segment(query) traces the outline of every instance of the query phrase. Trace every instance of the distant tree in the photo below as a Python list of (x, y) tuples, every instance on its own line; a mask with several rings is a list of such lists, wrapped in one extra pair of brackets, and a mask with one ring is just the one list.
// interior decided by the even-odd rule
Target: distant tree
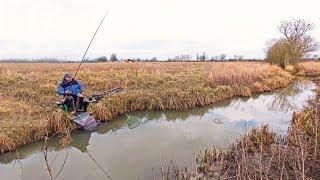
[(220, 60), (219, 56), (212, 56), (210, 60), (213, 61), (219, 61)]
[(274, 40), (269, 43), (269, 47), (267, 49), (267, 55), (266, 59), (271, 63), (276, 64), (282, 67), (282, 68), (286, 68), (289, 64), (295, 65), (300, 59), (304, 58), (308, 58), (312, 52), (317, 51), (319, 47), (319, 43), (314, 40), (308, 33), (310, 31), (314, 29), (314, 25), (302, 19), (293, 19), (295, 20), (281, 22), (279, 28), (279, 32), (283, 34), (284, 37)]
[(178, 61), (191, 61), (192, 60), (192, 56), (188, 54), (180, 54), (176, 56), (175, 57), (174, 59)]
[(106, 56), (102, 56), (100, 57), (99, 57), (95, 60), (98, 62), (107, 62), (108, 60)]
[(117, 55), (114, 53), (110, 55), (110, 61), (114, 62), (117, 61), (118, 61)]
[(234, 60), (239, 61), (243, 60), (244, 58), (244, 56), (240, 55), (234, 55), (233, 58)]
[(150, 59), (150, 61), (155, 62), (158, 60), (156, 59), (158, 58), (154, 57)]
[(204, 51), (202, 55), (199, 55), (197, 52), (196, 59), (198, 61), (206, 61), (208, 59), (206, 54)]
[(221, 61), (224, 61), (226, 58), (226, 54), (221, 54), (219, 57), (220, 62)]

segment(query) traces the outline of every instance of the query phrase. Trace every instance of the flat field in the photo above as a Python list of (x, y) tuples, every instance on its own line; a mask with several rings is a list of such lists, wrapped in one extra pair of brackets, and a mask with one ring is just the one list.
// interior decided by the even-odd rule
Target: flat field
[[(98, 119), (105, 121), (111, 120), (117, 115), (132, 111), (143, 110), (185, 109), (212, 104), (227, 99), (237, 96), (249, 96), (253, 93), (268, 91), (287, 86), (293, 80), (293, 76), (277, 67), (261, 62), (199, 62), (195, 63), (169, 62), (163, 63), (101, 63), (83, 64), (77, 77), (85, 86), (87, 95), (96, 92), (104, 91), (114, 87), (120, 86), (124, 88), (123, 92), (105, 98), (98, 103), (90, 106), (89, 111)], [(55, 90), (57, 85), (65, 72), (74, 73), (79, 64), (73, 64), (26, 63), (22, 64), (14, 63), (0, 63), (0, 153), (15, 149), (29, 142), (41, 140), (47, 135), (60, 134), (70, 126), (70, 117), (57, 107), (54, 102), (58, 100)]]

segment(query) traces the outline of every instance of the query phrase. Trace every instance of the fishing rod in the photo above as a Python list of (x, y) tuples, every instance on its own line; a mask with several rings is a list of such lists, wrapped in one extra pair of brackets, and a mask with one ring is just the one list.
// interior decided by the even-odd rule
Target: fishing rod
[(88, 46), (87, 47), (87, 48), (82, 58), (78, 67), (74, 76), (74, 80), (75, 79), (78, 72), (87, 53), (93, 41), (101, 26), (104, 20), (108, 14), (109, 10), (108, 9), (105, 15), (104, 15), (100, 23), (93, 36)]
[[(93, 41), (101, 26), (104, 20), (108, 14), (109, 10), (108, 9), (106, 13), (103, 17), (91, 40), (82, 58), (74, 76), (74, 80), (75, 79), (78, 72), (87, 53)], [(115, 88), (108, 91), (101, 93), (103, 94), (93, 95), (89, 100), (89, 101), (94, 102), (96, 102), (102, 99), (102, 98), (110, 93), (114, 92), (118, 92), (122, 91), (122, 88)], [(132, 116), (127, 115), (127, 123), (129, 127), (131, 129), (136, 127), (140, 125), (141, 123), (140, 119), (138, 117)], [(109, 179), (110, 177), (110, 176), (105, 173), (106, 174)], [(88, 155), (93, 159), (89, 154)], [(99, 167), (101, 168), (100, 165)], [(105, 172), (103, 169), (102, 170)]]

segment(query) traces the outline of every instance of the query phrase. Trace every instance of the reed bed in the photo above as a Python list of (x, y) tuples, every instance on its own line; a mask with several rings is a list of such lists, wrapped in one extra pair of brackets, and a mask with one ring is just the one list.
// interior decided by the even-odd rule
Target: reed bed
[[(105, 121), (112, 120), (115, 116), (132, 111), (145, 110), (185, 109), (212, 104), (236, 96), (249, 96), (253, 93), (268, 91), (287, 86), (294, 78), (288, 73), (275, 66), (264, 63), (250, 62), (222, 62), (220, 63), (107, 63), (83, 64), (77, 79), (83, 82), (86, 88), (86, 95), (119, 86), (123, 87), (125, 91), (105, 98), (99, 103), (90, 106), (89, 111), (98, 119)], [(14, 150), (27, 143), (40, 140), (48, 136), (58, 134), (68, 134), (75, 128), (70, 116), (62, 112), (54, 103), (58, 98), (55, 91), (56, 86), (65, 72), (74, 72), (78, 64), (38, 64), (34, 63), (24, 64), (2, 63), (0, 67), (0, 152), (3, 153), (7, 151)]]

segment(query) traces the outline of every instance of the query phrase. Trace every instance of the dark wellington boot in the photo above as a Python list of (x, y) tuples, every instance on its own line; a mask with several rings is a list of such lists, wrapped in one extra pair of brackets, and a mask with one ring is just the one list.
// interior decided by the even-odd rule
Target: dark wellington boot
[(89, 105), (89, 102), (88, 101), (84, 101), (83, 104), (84, 112), (88, 112), (87, 111)]
[(84, 105), (84, 98), (82, 97), (77, 97), (76, 106), (78, 112), (83, 112), (85, 110)]
[(67, 96), (65, 101), (65, 105), (66, 103), (69, 108), (69, 111), (71, 111), (75, 110), (74, 98), (71, 96)]

